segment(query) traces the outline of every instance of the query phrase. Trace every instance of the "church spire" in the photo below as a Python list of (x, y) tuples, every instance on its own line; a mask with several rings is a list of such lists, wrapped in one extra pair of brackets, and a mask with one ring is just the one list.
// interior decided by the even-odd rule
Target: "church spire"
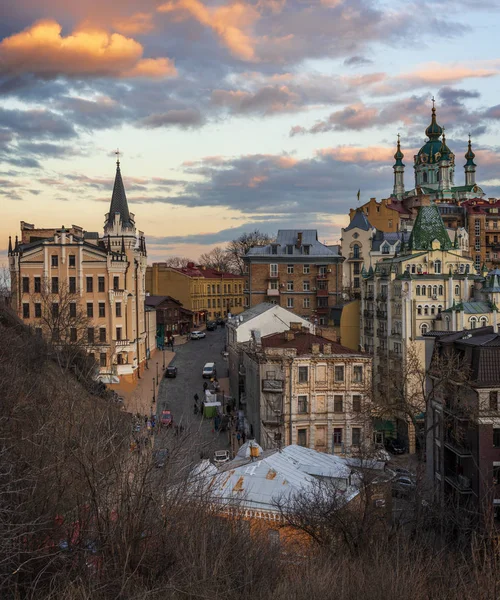
[(474, 162), (475, 155), (472, 150), (471, 141), (471, 137), (469, 133), (468, 148), (465, 157), (467, 162), (464, 166), (465, 174), (465, 181), (466, 185), (474, 186), (476, 183), (476, 165)]
[(443, 132), (443, 129), (438, 124), (436, 119), (436, 115), (435, 100), (433, 96), (432, 100), (431, 123), (424, 132), (428, 137), (431, 140), (439, 139)]
[(397, 149), (394, 155), (395, 162), (393, 166), (394, 172), (394, 181), (393, 196), (397, 197), (398, 199), (402, 199), (405, 190), (404, 187), (404, 169), (405, 165), (402, 161), (404, 155), (401, 150), (400, 143), (400, 135), (398, 132), (397, 139)]
[(115, 215), (118, 214), (121, 228), (134, 228), (134, 221), (130, 214), (129, 210), (120, 168), (119, 152), (117, 150), (116, 173), (109, 213), (106, 218), (105, 230), (109, 230), (112, 229), (115, 221)]

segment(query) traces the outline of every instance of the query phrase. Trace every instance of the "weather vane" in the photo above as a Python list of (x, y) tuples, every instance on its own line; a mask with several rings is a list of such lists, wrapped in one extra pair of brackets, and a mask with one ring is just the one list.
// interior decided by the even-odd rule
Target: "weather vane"
[(432, 98), (433, 108), (435, 108), (435, 100), (434, 95)]
[(120, 152), (118, 148), (117, 149), (115, 152), (116, 157), (117, 155), (117, 165), (121, 164), (120, 163)]

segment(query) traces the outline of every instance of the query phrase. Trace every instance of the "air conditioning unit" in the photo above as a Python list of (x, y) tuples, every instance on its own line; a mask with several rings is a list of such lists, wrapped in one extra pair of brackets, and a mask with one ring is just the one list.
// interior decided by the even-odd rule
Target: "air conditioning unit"
[(329, 269), (328, 268), (327, 273), (331, 273), (332, 271), (333, 270)]
[(313, 290), (311, 291), (315, 291), (318, 289), (315, 287), (310, 288)]
[(435, 300), (437, 300), (437, 295), (432, 295), (432, 299)]

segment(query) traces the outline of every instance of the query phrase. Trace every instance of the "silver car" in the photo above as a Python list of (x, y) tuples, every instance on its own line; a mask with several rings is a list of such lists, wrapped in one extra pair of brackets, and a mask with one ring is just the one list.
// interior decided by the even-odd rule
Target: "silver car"
[(190, 336), (191, 340), (193, 340), (202, 339), (206, 337), (206, 333), (202, 331), (193, 331)]

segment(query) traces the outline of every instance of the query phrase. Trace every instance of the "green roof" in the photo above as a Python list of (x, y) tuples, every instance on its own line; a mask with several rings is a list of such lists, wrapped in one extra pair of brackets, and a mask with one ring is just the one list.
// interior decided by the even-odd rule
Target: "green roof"
[(455, 305), (441, 312), (451, 312), (459, 308), (463, 310), (465, 314), (484, 314), (491, 313), (492, 309), (491, 305), (487, 302), (477, 301), (473, 301), (469, 302), (463, 302), (457, 305)]
[(452, 243), (447, 232), (440, 214), (437, 205), (431, 204), (432, 205), (420, 207), (416, 220), (409, 239), (409, 248), (412, 250), (431, 250), (433, 242), (437, 240), (440, 244), (440, 250), (448, 250), (452, 248)]

